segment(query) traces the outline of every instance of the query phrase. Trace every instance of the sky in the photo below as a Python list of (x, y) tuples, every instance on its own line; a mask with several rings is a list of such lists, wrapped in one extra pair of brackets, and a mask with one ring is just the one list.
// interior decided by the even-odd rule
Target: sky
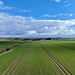
[(43, 38), (56, 37), (71, 38), (75, 38), (75, 0), (0, 0), (0, 37), (4, 37), (5, 38), (10, 37), (27, 38)]

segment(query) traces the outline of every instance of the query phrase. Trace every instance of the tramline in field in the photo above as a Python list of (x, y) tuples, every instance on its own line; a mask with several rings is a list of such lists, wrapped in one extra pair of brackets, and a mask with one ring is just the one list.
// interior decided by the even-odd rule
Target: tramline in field
[[(44, 40), (40, 41), (30, 41), (19, 46), (13, 49), (14, 50), (1, 56), (0, 57), (0, 75), (75, 75), (75, 71), (73, 70), (75, 70), (74, 65), (75, 67), (75, 58), (74, 60), (75, 54), (75, 49), (74, 44), (75, 46), (75, 41), (67, 40), (68, 41), (64, 40), (52, 40), (50, 41)], [(23, 42), (22, 40), (21, 42)]]

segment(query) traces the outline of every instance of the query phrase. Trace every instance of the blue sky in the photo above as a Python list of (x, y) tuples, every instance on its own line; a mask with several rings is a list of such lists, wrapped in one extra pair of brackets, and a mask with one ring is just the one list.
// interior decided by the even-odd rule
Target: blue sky
[(73, 0), (0, 0), (0, 37), (35, 37), (33, 38), (38, 37), (68, 37), (75, 38), (75, 7), (74, 9), (75, 5), (75, 1)]

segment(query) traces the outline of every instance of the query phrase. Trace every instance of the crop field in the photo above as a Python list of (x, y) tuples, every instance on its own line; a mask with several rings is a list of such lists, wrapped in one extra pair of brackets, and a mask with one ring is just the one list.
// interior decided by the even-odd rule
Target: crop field
[(22, 42), (23, 41), (0, 41), (0, 50), (2, 50), (8, 48), (12, 46), (14, 46)]
[[(75, 75), (75, 66), (74, 68), (75, 64), (75, 40), (43, 40), (39, 41), (29, 41), (15, 48), (10, 52), (7, 53), (0, 56), (0, 75)], [(24, 42), (22, 41), (1, 41), (0, 46), (0, 47), (5, 46), (5, 47), (9, 46), (13, 46), (19, 43)]]

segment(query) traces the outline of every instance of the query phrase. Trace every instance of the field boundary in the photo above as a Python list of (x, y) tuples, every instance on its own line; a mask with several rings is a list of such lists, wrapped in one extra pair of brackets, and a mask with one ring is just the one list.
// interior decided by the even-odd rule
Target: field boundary
[[(10, 52), (11, 48), (12, 50), (17, 47), (18, 47), (23, 44), (29, 42), (27, 41), (25, 42), (23, 42), (14, 46), (6, 48), (7, 49), (1, 50), (0, 51), (0, 56), (6, 53)], [(9, 51), (6, 50), (9, 49)]]
[(70, 71), (65, 68), (54, 56), (49, 52), (48, 51), (43, 45), (39, 42), (40, 45), (48, 56), (51, 58), (56, 65), (61, 71), (64, 75), (72, 75)]
[(11, 51), (7, 51), (5, 52), (0, 54), (0, 56), (10, 52), (14, 49), (9, 50)]
[(6, 70), (3, 74), (4, 75), (6, 75), (8, 71), (9, 71), (8, 75), (12, 74), (11, 73), (19, 62), (24, 55), (27, 51), (29, 48), (31, 44), (30, 42), (30, 44), (26, 49), (26, 50), (21, 53), (13, 62)]

